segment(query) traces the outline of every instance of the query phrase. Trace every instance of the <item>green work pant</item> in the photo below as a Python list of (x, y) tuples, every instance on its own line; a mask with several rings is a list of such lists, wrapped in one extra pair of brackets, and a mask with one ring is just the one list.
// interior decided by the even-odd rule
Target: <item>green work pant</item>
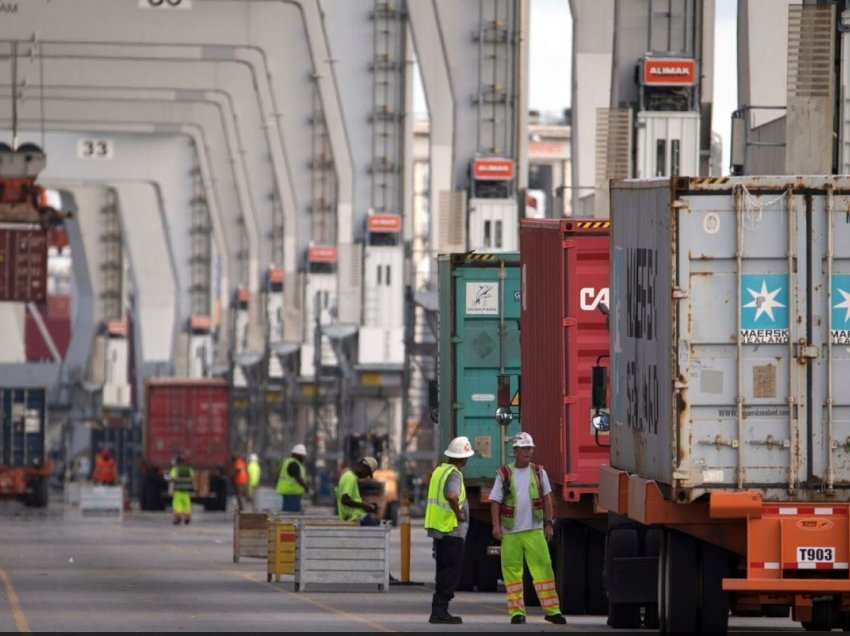
[(173, 493), (172, 504), (172, 509), (175, 514), (184, 514), (188, 515), (191, 514), (191, 493), (184, 491), (177, 491)]
[(527, 563), (539, 601), (546, 615), (560, 614), (559, 601), (548, 546), (542, 528), (520, 532), (503, 534), (501, 545), (501, 570), (506, 591), (508, 612), (510, 616), (525, 614), (523, 579), (523, 560)]

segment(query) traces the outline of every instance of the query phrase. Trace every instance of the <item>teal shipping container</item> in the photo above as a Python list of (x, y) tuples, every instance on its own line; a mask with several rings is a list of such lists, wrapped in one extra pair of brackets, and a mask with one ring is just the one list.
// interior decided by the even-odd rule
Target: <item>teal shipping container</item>
[[(476, 452), (463, 470), (467, 488), (481, 487), (478, 493), (469, 493), (471, 499), (486, 498), (499, 465), (513, 461), (510, 438), (520, 430), (519, 381), (521, 360), (519, 335), (520, 301), (520, 261), (518, 253), (459, 253), (438, 255), (439, 292), (439, 325), (438, 382), (440, 453), (455, 436), (468, 436)], [(506, 402), (511, 402), (512, 420), (507, 425), (496, 422), (496, 410)]]

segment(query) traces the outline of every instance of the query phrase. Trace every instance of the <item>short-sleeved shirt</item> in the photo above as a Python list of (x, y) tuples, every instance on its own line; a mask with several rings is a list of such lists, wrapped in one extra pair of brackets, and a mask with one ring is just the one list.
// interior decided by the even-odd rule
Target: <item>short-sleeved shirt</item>
[[(534, 529), (543, 528), (543, 522), (533, 520), (531, 499), (529, 493), (531, 474), (531, 465), (524, 468), (513, 468), (513, 477), (516, 488), (516, 506), (513, 527), (509, 530), (503, 527), (503, 533), (511, 533)], [(501, 474), (497, 472), (496, 478), (488, 499), (501, 503), (503, 499), (503, 486)], [(540, 472), (542, 496), (549, 495), (552, 490), (546, 471), (540, 466)]]
[[(469, 503), (467, 499), (460, 505), (464, 513), (465, 521), (458, 524), (456, 528), (447, 534), (434, 529), (428, 529), (427, 533), (429, 537), (439, 539), (447, 536), (465, 538), (468, 530), (469, 521)], [(462, 474), (458, 471), (454, 470), (447, 478), (444, 487), (444, 496), (451, 494), (459, 495), (461, 487)]]
[(338, 515), (341, 520), (346, 521), (357, 520), (363, 513), (362, 509), (345, 506), (342, 502), (342, 496), (346, 493), (354, 502), (362, 502), (359, 487), (358, 478), (352, 470), (346, 469), (340, 477), (337, 487), (337, 493)]

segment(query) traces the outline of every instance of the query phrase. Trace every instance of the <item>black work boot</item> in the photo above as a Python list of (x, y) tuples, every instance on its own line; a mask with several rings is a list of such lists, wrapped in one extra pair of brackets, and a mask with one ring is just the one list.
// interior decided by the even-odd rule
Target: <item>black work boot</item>
[(429, 619), (429, 623), (438, 624), (458, 624), (462, 623), (462, 617), (450, 615), (446, 606), (438, 605), (432, 602), (432, 611)]
[(438, 611), (433, 610), (429, 619), (429, 623), (436, 624), (462, 624), (462, 617), (450, 615), (447, 610), (443, 609)]

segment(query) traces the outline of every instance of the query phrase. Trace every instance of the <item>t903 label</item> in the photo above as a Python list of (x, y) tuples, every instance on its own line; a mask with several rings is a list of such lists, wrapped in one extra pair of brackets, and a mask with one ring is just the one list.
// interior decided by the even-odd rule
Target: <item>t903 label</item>
[(835, 547), (797, 547), (797, 559), (798, 563), (833, 563), (835, 560)]

